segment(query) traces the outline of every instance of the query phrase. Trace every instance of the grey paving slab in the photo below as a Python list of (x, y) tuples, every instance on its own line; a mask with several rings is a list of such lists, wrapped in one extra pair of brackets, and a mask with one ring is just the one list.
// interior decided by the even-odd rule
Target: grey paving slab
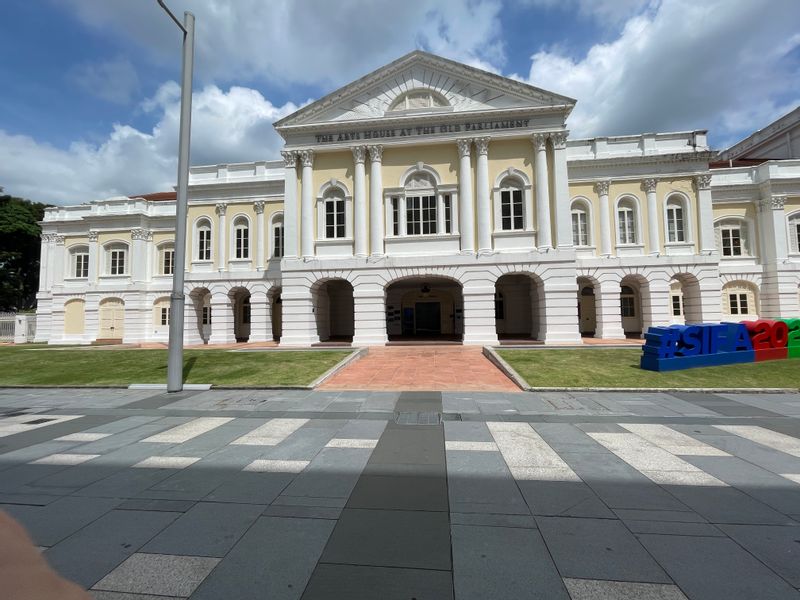
[(95, 585), (95, 589), (142, 594), (157, 594), (161, 596), (184, 597), (189, 596), (218, 563), (219, 559), (193, 556), (176, 556), (135, 553)]
[(99, 518), (117, 506), (121, 501), (120, 499), (80, 498), (64, 496), (45, 506), (33, 506), (11, 505), (4, 508), (15, 518), (23, 524), (36, 544), (44, 546), (52, 546)]
[(120, 510), (134, 510), (155, 511), (176, 512), (183, 513), (190, 509), (195, 503), (194, 501), (178, 500), (144, 499), (133, 498), (121, 502), (116, 508)]
[(79, 418), (60, 422), (28, 431), (0, 438), (0, 455), (15, 450), (36, 444), (49, 441), (55, 438), (98, 426), (112, 421), (115, 417), (100, 415), (87, 415)]
[(718, 527), (748, 551), (795, 587), (800, 589), (800, 526), (783, 527), (779, 526), (724, 525)]
[(669, 486), (664, 486), (683, 503), (712, 523), (787, 525), (794, 524), (790, 518), (739, 490), (729, 487)]
[(169, 512), (112, 510), (74, 534), (47, 550), (44, 555), (52, 567), (64, 577), (87, 588), (92, 586), (173, 521), (177, 515)]
[(537, 527), (534, 517), (529, 515), (520, 515), (477, 513), (466, 513), (450, 512), (450, 519), (451, 525), (468, 525), (494, 527), (521, 528), (536, 529)]
[(482, 600), (488, 598), (543, 599), (570, 599), (539, 532), (532, 529), (520, 529), (474, 526), (452, 525), (453, 574), (455, 593), (459, 600)]
[(61, 465), (31, 464), (20, 464), (3, 471), (0, 480), (0, 491), (13, 493), (18, 492), (27, 485), (44, 477), (55, 474), (68, 467)]
[(537, 523), (555, 563), (563, 577), (613, 580), (658, 583), (671, 583), (664, 572), (637, 540), (620, 521), (607, 519), (569, 518), (553, 517), (536, 517)]
[(347, 502), (346, 498), (334, 498), (299, 496), (280, 495), (274, 500), (273, 505), (280, 506), (306, 506), (319, 507), (344, 508)]
[(384, 509), (448, 511), (448, 485), (444, 478), (439, 477), (413, 476), (392, 476), (370, 475), (365, 474), (360, 477), (353, 490), (347, 503), (347, 508)]
[(606, 453), (606, 449), (585, 433), (585, 431), (573, 424), (561, 423), (535, 423), (532, 428), (558, 453), (571, 452), (589, 453), (593, 452)]
[(218, 600), (222, 598), (268, 598), (276, 600), (291, 600), (300, 598), (334, 526), (333, 522), (328, 520), (269, 517), (261, 517), (255, 523), (192, 595), (192, 600)]
[(274, 501), (281, 493), (295, 478), (296, 474), (286, 473), (239, 472), (226, 479), (215, 489), (202, 499), (206, 501), (267, 505)]
[(570, 594), (572, 600), (687, 600), (685, 596), (677, 586), (664, 584), (654, 584), (596, 580), (577, 579), (565, 579), (565, 583)]
[(670, 395), (690, 403), (715, 412), (723, 416), (742, 417), (760, 417), (779, 416), (779, 413), (763, 409), (734, 400), (731, 396), (725, 397), (708, 393), (680, 392), (671, 392)]
[(440, 571), (362, 566), (321, 564), (316, 569), (302, 597), (303, 600), (372, 600), (378, 598), (382, 600), (407, 600), (411, 598), (418, 600), (445, 600), (453, 598), (453, 587), (451, 573), (444, 571)]
[(789, 455), (761, 445), (735, 435), (726, 435), (720, 430), (715, 430), (721, 435), (693, 435), (699, 440), (772, 472), (777, 473), (800, 473), (800, 457)]
[(296, 477), (283, 493), (292, 496), (299, 496), (348, 498), (354, 487), (369, 458), (372, 451), (368, 449), (332, 448), (326, 448), (319, 453), (303, 472)]
[(105, 497), (131, 497), (157, 484), (175, 473), (174, 469), (125, 468), (118, 471), (105, 478), (84, 487), (73, 493), (78, 496)]
[(386, 427), (386, 421), (360, 420), (348, 420), (336, 433), (336, 438), (361, 439), (379, 439)]
[(469, 441), (490, 442), (494, 441), (488, 428), (485, 423), (479, 422), (446, 421), (443, 424), (446, 441)]
[(646, 521), (663, 521), (674, 522), (697, 523), (706, 523), (705, 519), (693, 511), (655, 510), (633, 509), (615, 509), (614, 512), (618, 518), (626, 522), (639, 520)]
[(198, 502), (161, 532), (142, 548), (142, 552), (161, 554), (187, 555), (211, 557), (222, 557), (228, 552), (260, 515), (265, 507), (260, 505), (240, 505), (206, 502)]
[(148, 594), (144, 595), (140, 594), (133, 594), (122, 592), (113, 592), (94, 590), (90, 590), (89, 593), (93, 600), (184, 600), (180, 598), (164, 596), (156, 596)]
[(668, 535), (691, 536), (724, 537), (725, 535), (717, 526), (707, 523), (694, 523), (667, 521), (650, 521), (634, 520), (624, 522), (629, 530), (635, 534), (659, 534)]
[(446, 570), (451, 569), (449, 524), (446, 513), (421, 511), (346, 509), (343, 512), (322, 557), (321, 562), (396, 567), (437, 569)]
[(691, 598), (724, 598), (728, 600), (751, 600), (755, 598), (762, 600), (786, 600), (800, 598), (800, 593), (733, 541), (726, 538), (698, 537), (682, 537), (666, 535), (640, 535), (639, 540), (655, 558), (679, 587)]
[(55, 501), (62, 496), (58, 495), (30, 492), (24, 493), (0, 493), (0, 505), (22, 505), (45, 506)]
[(542, 481), (520, 480), (517, 484), (533, 515), (608, 518), (614, 518), (614, 515), (608, 507), (588, 485), (582, 482), (562, 481)]
[(386, 428), (380, 442), (373, 452), (370, 461), (373, 465), (391, 464), (437, 465), (444, 464), (444, 439), (440, 427), (405, 425), (397, 425), (390, 423)]
[(314, 506), (294, 505), (278, 505), (274, 504), (267, 507), (263, 512), (263, 516), (310, 518), (336, 520), (341, 516), (342, 509), (337, 507)]
[(447, 451), (447, 479), (450, 507), (453, 512), (477, 512), (515, 514), (531, 514), (528, 507), (500, 452)]
[(264, 458), (280, 460), (311, 460), (319, 453), (342, 426), (344, 422), (338, 421), (323, 423), (311, 422), (294, 432), (285, 440), (276, 446), (265, 448)]

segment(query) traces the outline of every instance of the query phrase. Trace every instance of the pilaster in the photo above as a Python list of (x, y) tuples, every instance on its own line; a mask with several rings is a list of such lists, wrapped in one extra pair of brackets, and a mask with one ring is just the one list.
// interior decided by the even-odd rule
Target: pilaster
[(218, 217), (217, 230), (218, 243), (217, 260), (217, 269), (221, 272), (225, 270), (226, 262), (227, 244), (226, 240), (227, 236), (226, 213), (227, 209), (227, 202), (220, 202), (216, 204), (215, 210)]
[(609, 194), (610, 180), (603, 180), (595, 183), (594, 189), (598, 196), (599, 201), (600, 231), (600, 256), (607, 257), (611, 256), (612, 250), (611, 223), (610, 217)]
[(595, 288), (596, 329), (595, 337), (602, 339), (625, 339), (625, 334), (622, 326), (621, 317), (620, 282), (615, 280), (602, 280)]
[(210, 305), (211, 307), (211, 334), (209, 340), (209, 344), (231, 344), (235, 342), (233, 302), (227, 293), (223, 292), (217, 292), (212, 294)]
[(382, 157), (383, 145), (374, 145), (368, 147), (370, 159), (370, 197), (369, 201), (370, 205), (370, 253), (374, 256), (382, 256), (384, 253), (384, 222), (382, 217), (383, 213), (381, 209), (383, 202), (382, 165)]
[(700, 250), (701, 254), (714, 255), (718, 253), (715, 238), (713, 220), (714, 222), (711, 188), (711, 173), (705, 173), (695, 176), (694, 180), (696, 189), (698, 204), (699, 225), (700, 239)]
[(363, 145), (351, 148), (354, 160), (354, 255), (357, 257), (367, 257), (367, 231), (365, 173), (365, 159), (366, 149)]
[(313, 173), (313, 164), (314, 154), (312, 150), (304, 150), (299, 153), (300, 160), (302, 167), (301, 192), (301, 255), (305, 259), (314, 257), (314, 208)]
[(491, 210), (488, 167), (488, 150), (490, 137), (475, 138), (476, 158), (476, 188), (478, 236), (478, 253), (492, 252), (492, 239)]
[(256, 263), (256, 269), (259, 271), (263, 271), (265, 267), (266, 253), (266, 248), (264, 216), (265, 201), (254, 201), (254, 209), (256, 216), (256, 246), (257, 250)]
[(252, 291), (250, 297), (251, 317), (249, 342), (263, 342), (272, 340), (272, 332), (270, 306), (266, 291)]
[(297, 190), (297, 171), (296, 166), (297, 160), (297, 156), (295, 152), (285, 151), (280, 153), (284, 160), (284, 176), (285, 180), (284, 195), (284, 256), (288, 258), (296, 258), (298, 255), (298, 229)]
[(647, 212), (648, 234), (649, 240), (648, 251), (651, 256), (658, 256), (660, 253), (660, 233), (658, 207), (656, 191), (657, 185), (657, 180), (653, 178), (648, 178), (643, 181), (642, 188), (645, 191), (647, 204)]
[(568, 135), (567, 131), (551, 133), (550, 138), (553, 149), (553, 192), (556, 222), (557, 248), (569, 248), (573, 246), (569, 189), (569, 185), (567, 165), (566, 142)]
[(532, 139), (535, 152), (535, 183), (534, 181), (537, 213), (537, 243), (539, 250), (546, 251), (552, 247), (550, 208), (549, 178), (547, 160), (547, 134), (533, 134)]
[(472, 171), (470, 151), (472, 141), (471, 137), (457, 140), (459, 155), (459, 174), (458, 178), (459, 188), (459, 219), (461, 243), (461, 253), (469, 254), (475, 252), (474, 211), (473, 204)]

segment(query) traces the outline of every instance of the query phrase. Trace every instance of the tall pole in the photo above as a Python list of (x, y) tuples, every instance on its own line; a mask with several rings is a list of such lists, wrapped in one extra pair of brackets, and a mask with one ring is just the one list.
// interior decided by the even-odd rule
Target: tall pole
[[(167, 392), (180, 392), (183, 388), (183, 353), (185, 297), (184, 292), (184, 276), (186, 257), (187, 201), (189, 169), (192, 87), (195, 15), (187, 11), (184, 15), (184, 23), (182, 27), (184, 34), (183, 42), (180, 125), (178, 163), (178, 183), (176, 205), (176, 226), (169, 334), (167, 376)], [(180, 26), (180, 24), (164, 5), (162, 0), (158, 0), (160, 4)]]

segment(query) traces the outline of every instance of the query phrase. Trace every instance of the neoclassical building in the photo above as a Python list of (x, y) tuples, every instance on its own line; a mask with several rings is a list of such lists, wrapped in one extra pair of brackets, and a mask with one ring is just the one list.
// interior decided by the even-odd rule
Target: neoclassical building
[[(800, 253), (800, 175), (798, 110), (774, 131), (762, 130), (731, 149), (737, 153), (721, 157), (709, 149), (705, 130), (573, 140), (564, 126), (576, 100), (416, 50), (274, 123), (285, 144), (281, 160), (193, 167), (189, 183), (185, 337), (186, 344), (279, 341), (281, 346), (307, 346), (324, 341), (378, 346), (392, 340), (438, 339), (490, 345), (501, 340), (537, 340), (547, 344), (576, 343), (586, 336), (608, 339), (638, 336), (651, 325), (799, 315)], [(166, 341), (168, 333), (170, 284), (173, 270), (175, 193), (158, 193), (48, 209), (42, 225), (41, 285), (38, 297), (37, 340), (55, 343)], [(758, 156), (759, 148), (774, 148), (779, 137), (788, 136), (788, 155)]]

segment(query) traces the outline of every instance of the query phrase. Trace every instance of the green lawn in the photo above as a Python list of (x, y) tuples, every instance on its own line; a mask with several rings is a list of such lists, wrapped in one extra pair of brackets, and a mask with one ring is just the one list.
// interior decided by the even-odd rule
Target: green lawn
[[(36, 345), (0, 347), (0, 385), (61, 385), (65, 386), (126, 385), (133, 383), (166, 383), (167, 350), (78, 348), (58, 349)], [(185, 350), (184, 355), (184, 376), (187, 383), (204, 383), (239, 386), (307, 385), (346, 356), (350, 351), (337, 350), (304, 352), (294, 351), (231, 352), (223, 350)]]
[(639, 369), (640, 349), (600, 349), (498, 350), (498, 354), (505, 360), (533, 387), (705, 387), (778, 388), (800, 388), (800, 359), (794, 359), (692, 369), (661, 373)]

